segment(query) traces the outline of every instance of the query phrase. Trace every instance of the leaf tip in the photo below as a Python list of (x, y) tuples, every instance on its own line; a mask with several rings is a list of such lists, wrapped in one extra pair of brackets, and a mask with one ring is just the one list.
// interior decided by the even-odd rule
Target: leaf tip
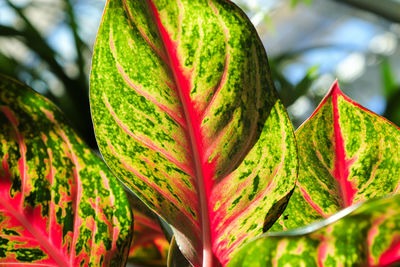
[[(356, 107), (366, 112), (374, 115), (379, 117), (384, 120), (393, 125), (398, 129), (400, 130), (400, 128), (392, 122), (376, 113), (363, 106), (357, 102), (350, 98), (350, 97), (343, 93), (339, 86), (339, 82), (336, 78), (330, 89), (326, 95), (313, 113), (305, 122), (306, 122), (314, 116), (319, 110), (328, 100), (331, 96), (333, 101), (338, 101), (333, 99), (334, 98), (338, 99), (336, 98), (339, 96), (343, 97), (345, 101), (346, 101), (350, 103)], [(303, 126), (302, 124), (299, 128)]]
[(328, 96), (339, 95), (344, 95), (344, 94), (341, 90), (339, 86), (338, 80), (336, 78), (332, 85), (325, 98), (330, 97)]

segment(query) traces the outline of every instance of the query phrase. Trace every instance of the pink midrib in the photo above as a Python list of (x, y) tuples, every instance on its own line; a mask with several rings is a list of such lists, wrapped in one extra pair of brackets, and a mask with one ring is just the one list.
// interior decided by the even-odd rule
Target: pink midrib
[(388, 249), (383, 253), (381, 255), (379, 259), (379, 263), (378, 266), (388, 266), (392, 264), (397, 263), (400, 261), (400, 236), (395, 234), (390, 245)]
[[(24, 211), (23, 200), (23, 196), (21, 196), (21, 200), (18, 211), (10, 202), (9, 199), (4, 199), (0, 198), (0, 204), (14, 216), (38, 241), (48, 253), (52, 256), (54, 261), (60, 266), (68, 266), (68, 264), (64, 257), (56, 247), (38, 230), (36, 228), (27, 217)], [(2, 107), (1, 109), (9, 121), (12, 125), (17, 138), (17, 141), (20, 147), (21, 153), (21, 158), (18, 162), (20, 175), (22, 180), (22, 185), (25, 185), (27, 181), (26, 164), (26, 157), (25, 159), (26, 147), (22, 135), (17, 128), (19, 123), (11, 110), (6, 107)], [(7, 165), (6, 174), (7, 179), (7, 174), (9, 175), (7, 162), (3, 162), (3, 166)], [(25, 189), (21, 188), (22, 194), (25, 193)], [(38, 211), (37, 209), (34, 211)], [(49, 231), (51, 232), (51, 228)]]
[(338, 96), (343, 94), (340, 90), (338, 86), (337, 82), (335, 82), (331, 90), (333, 110), (334, 127), (335, 147), (335, 164), (334, 175), (337, 181), (340, 186), (343, 203), (343, 207), (347, 207), (353, 204), (354, 195), (356, 194), (357, 190), (353, 188), (353, 184), (348, 180), (349, 176), (349, 167), (351, 164), (351, 160), (346, 160), (346, 156), (344, 140), (342, 135), (341, 128), (339, 122)]
[(193, 154), (193, 164), (195, 171), (195, 179), (197, 182), (198, 195), (200, 204), (200, 212), (202, 233), (202, 249), (203, 247), (202, 264), (203, 267), (209, 267), (218, 265), (215, 261), (212, 250), (212, 238), (210, 224), (209, 202), (209, 198), (213, 184), (213, 170), (211, 165), (207, 165), (203, 157), (205, 153), (202, 138), (200, 126), (200, 114), (195, 110), (190, 97), (190, 79), (184, 75), (177, 53), (177, 45), (171, 39), (168, 33), (161, 22), (158, 12), (153, 2), (150, 0), (148, 2), (153, 13), (156, 24), (163, 42), (173, 75), (178, 89), (178, 93), (182, 104), (186, 122), (188, 126), (188, 133), (191, 145), (191, 149)]
[(320, 236), (321, 242), (317, 250), (318, 260), (318, 267), (323, 267), (325, 266), (324, 262), (326, 259), (328, 254), (329, 246), (329, 240), (324, 236)]

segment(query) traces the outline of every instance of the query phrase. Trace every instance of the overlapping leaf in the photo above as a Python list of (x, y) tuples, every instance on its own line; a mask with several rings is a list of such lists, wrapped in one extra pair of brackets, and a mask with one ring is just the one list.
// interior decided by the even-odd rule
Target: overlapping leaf
[(203, 264), (209, 266), (217, 262), (225, 264), (234, 250), (251, 237), (261, 233), (265, 225), (277, 218), (288, 197), (296, 179), (297, 158), (291, 126), (281, 102), (276, 96), (269, 74), (267, 56), (254, 28), (241, 10), (228, 1), (220, 0), (171, 1), (153, 0), (111, 0), (107, 3), (97, 39), (92, 63), (91, 84), (91, 106), (97, 139), (103, 156), (115, 174), (148, 205), (172, 225), (179, 246), (187, 258), (195, 265)]
[(130, 208), (123, 189), (102, 161), (92, 153), (65, 122), (65, 118), (55, 106), (32, 90), (17, 82), (0, 75), (0, 249), (0, 265), (11, 266), (35, 265), (39, 266), (122, 266), (126, 261), (130, 244), (132, 220)]
[(149, 208), (133, 195), (129, 195), (128, 198), (131, 205), (135, 223), (134, 226), (134, 233), (128, 259), (129, 263), (150, 266), (165, 266), (167, 263), (167, 258), (169, 247), (169, 243), (166, 238), (163, 231), (160, 226), (158, 217), (148, 209)]
[(303, 226), (320, 219), (325, 218), (344, 208), (368, 199), (398, 192), (400, 188), (400, 130), (392, 123), (364, 108), (350, 99), (341, 92), (336, 82), (330, 91), (314, 113), (296, 132), (299, 154), (299, 174), (295, 190), (284, 213), (271, 229), (271, 231), (280, 231)]
[(228, 267), (289, 266), (385, 266), (400, 262), (400, 194), (388, 198), (376, 199), (360, 205), (352, 206), (323, 221), (318, 222), (306, 227), (284, 232), (270, 232), (251, 242), (237, 253), (229, 264)]

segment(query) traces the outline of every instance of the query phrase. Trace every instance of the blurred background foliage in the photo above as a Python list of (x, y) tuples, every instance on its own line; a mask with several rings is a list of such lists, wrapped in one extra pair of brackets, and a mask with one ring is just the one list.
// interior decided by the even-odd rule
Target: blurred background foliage
[[(343, 91), (358, 102), (400, 126), (400, 0), (235, 0), (237, 4), (243, 8), (257, 29), (267, 51), (275, 84), (288, 110), (293, 123), (296, 128), (309, 116), (329, 89), (333, 81), (337, 78)], [(106, 0), (0, 0), (0, 72), (8, 74), (29, 85), (37, 91), (53, 100), (67, 115), (72, 123), (92, 148), (96, 148), (89, 109), (88, 88), (91, 54), (102, 12)]]

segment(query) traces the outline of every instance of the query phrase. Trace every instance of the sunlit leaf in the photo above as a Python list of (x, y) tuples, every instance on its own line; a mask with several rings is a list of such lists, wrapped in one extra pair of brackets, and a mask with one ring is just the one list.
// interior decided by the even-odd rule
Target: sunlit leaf
[(340, 90), (336, 82), (330, 91), (313, 114), (296, 132), (300, 163), (297, 184), (286, 210), (270, 231), (279, 231), (304, 226), (319, 219), (325, 218), (348, 206), (376, 197), (398, 192), (400, 188), (400, 130), (390, 122), (366, 109), (344, 95)]
[(273, 266), (385, 266), (400, 262), (400, 196), (396, 195), (392, 197), (374, 200), (347, 208), (329, 218), (302, 228), (284, 232), (270, 232), (254, 240), (240, 250), (238, 252), (228, 266), (231, 267), (238, 266), (242, 267)]
[(256, 31), (242, 11), (230, 2), (221, 0), (203, 1), (135, 1), (111, 0), (107, 2), (94, 51), (91, 78), (91, 106), (95, 130), (102, 155), (114, 173), (150, 207), (172, 225), (178, 246), (193, 265), (219, 263), (226, 264), (234, 250), (250, 238), (259, 234), (277, 218), (285, 205), (295, 182), (297, 167), (297, 158), (292, 127), (281, 101), (277, 98), (269, 73), (266, 54)]
[(122, 266), (126, 262), (132, 231), (132, 218), (130, 208), (122, 186), (118, 182), (105, 165), (80, 139), (66, 123), (63, 115), (52, 103), (20, 83), (0, 75), (0, 249), (0, 266)]

